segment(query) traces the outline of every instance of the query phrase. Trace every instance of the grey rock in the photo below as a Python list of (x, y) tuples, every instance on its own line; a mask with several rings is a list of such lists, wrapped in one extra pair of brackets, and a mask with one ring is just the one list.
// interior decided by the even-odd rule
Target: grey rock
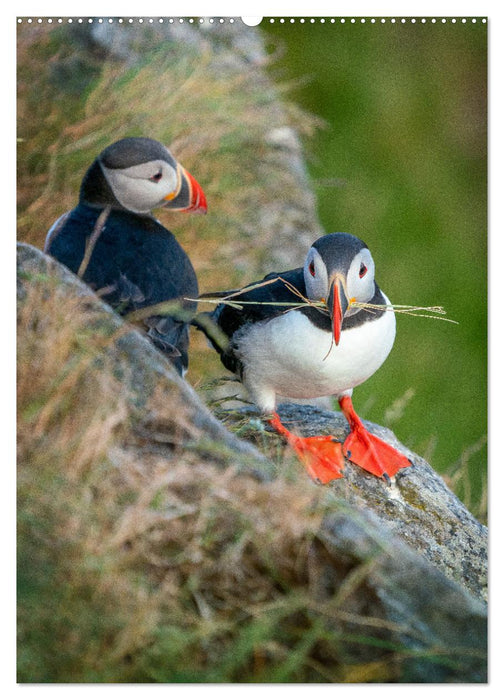
[(412, 652), (402, 669), (402, 682), (486, 682), (486, 657), (487, 620), (485, 606), (429, 565), (428, 561), (406, 545), (385, 526), (379, 512), (370, 509), (356, 511), (348, 502), (346, 510), (342, 509), (334, 516), (326, 519), (320, 538), (338, 558), (352, 556), (366, 572), (366, 582), (379, 601), (380, 617), (395, 625), (391, 638), (399, 646), (403, 645)]
[[(443, 480), (425, 460), (400, 443), (390, 429), (365, 421), (363, 422), (370, 431), (408, 456), (414, 465), (399, 471), (390, 486), (345, 459), (345, 477), (331, 482), (330, 488), (336, 497), (351, 505), (356, 511), (373, 512), (379, 526), (407, 544), (449, 578), (482, 600), (487, 600), (487, 528), (480, 523), (451, 491)], [(279, 415), (294, 433), (307, 436), (333, 434), (340, 442), (344, 440), (349, 431), (347, 422), (341, 413), (322, 409), (312, 405), (280, 404)], [(247, 407), (237, 411), (239, 415), (258, 416), (253, 408)]]

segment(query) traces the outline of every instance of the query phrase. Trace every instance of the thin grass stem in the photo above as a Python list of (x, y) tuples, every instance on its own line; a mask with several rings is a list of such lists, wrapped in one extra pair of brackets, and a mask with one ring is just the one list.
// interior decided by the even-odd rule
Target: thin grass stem
[[(224, 294), (217, 292), (201, 295), (196, 299), (186, 297), (186, 301), (211, 303), (228, 305), (240, 310), (246, 305), (259, 306), (263, 305), (272, 306), (290, 307), (288, 311), (305, 307), (315, 308), (323, 313), (329, 313), (326, 302), (322, 300), (318, 301), (307, 298), (293, 285), (282, 277), (278, 276), (241, 289)], [(368, 302), (361, 302), (351, 299), (348, 304), (349, 308), (354, 307), (365, 310), (371, 313), (383, 310), (413, 316), (444, 321), (458, 325), (458, 321), (444, 317), (447, 313), (441, 305), (429, 306), (420, 306), (400, 304), (375, 304)], [(300, 302), (276, 301), (259, 301), (243, 300), (235, 301), (234, 298), (245, 292), (251, 291), (282, 280), (289, 291), (300, 298)], [(424, 311), (429, 313), (419, 313)]]

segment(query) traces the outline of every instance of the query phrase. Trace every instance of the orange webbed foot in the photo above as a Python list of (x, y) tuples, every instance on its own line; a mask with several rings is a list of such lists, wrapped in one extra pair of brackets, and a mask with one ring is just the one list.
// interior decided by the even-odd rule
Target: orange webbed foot
[(295, 451), (310, 475), (313, 479), (323, 484), (343, 477), (342, 469), (344, 465), (343, 452), (341, 443), (330, 436), (319, 436), (302, 438), (294, 436), (295, 440), (288, 441)]
[(356, 430), (351, 432), (345, 441), (343, 447), (344, 454), (349, 460), (377, 477), (381, 477), (388, 481), (401, 469), (406, 467), (411, 466), (411, 462), (407, 457), (387, 443), (367, 431)]
[(410, 459), (390, 445), (374, 435), (368, 432), (354, 410), (350, 397), (347, 396), (340, 400), (342, 410), (350, 425), (351, 431), (343, 445), (343, 450), (345, 457), (355, 464), (374, 475), (382, 478), (388, 482), (401, 469), (412, 465)]
[(288, 443), (294, 450), (311, 477), (313, 479), (323, 484), (342, 477), (342, 469), (344, 465), (343, 451), (341, 443), (331, 436), (300, 437), (293, 434), (282, 424), (276, 413), (269, 422), (277, 432), (285, 437)]

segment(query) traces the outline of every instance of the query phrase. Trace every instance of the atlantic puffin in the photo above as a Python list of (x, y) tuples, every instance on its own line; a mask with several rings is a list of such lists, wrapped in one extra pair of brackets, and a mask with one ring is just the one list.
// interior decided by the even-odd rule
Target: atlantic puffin
[[(375, 265), (369, 249), (362, 240), (348, 233), (330, 233), (317, 239), (308, 251), (303, 267), (268, 275), (261, 281), (227, 295), (232, 304), (222, 301), (210, 315), (228, 341), (224, 344), (214, 344), (225, 367), (239, 376), (251, 398), (276, 431), (293, 447), (313, 479), (324, 484), (343, 475), (344, 457), (387, 482), (401, 469), (412, 464), (407, 457), (368, 431), (355, 411), (352, 402), (353, 389), (364, 382), (377, 371), (392, 350), (396, 331), (395, 315), (390, 309), (390, 302), (375, 280)], [(293, 399), (311, 399), (324, 396), (335, 396), (351, 430), (342, 445), (332, 436), (299, 437), (284, 426), (275, 410), (278, 396)], [(358, 306), (363, 303), (374, 307)]]
[[(207, 204), (203, 190), (191, 174), (180, 165), (164, 145), (153, 139), (144, 137), (128, 137), (112, 143), (97, 156), (85, 174), (81, 185), (78, 205), (55, 221), (47, 235), (44, 251), (76, 273), (121, 315), (163, 302), (177, 300), (186, 312), (195, 313), (197, 303), (183, 298), (196, 299), (198, 294), (197, 278), (190, 259), (172, 234), (150, 213), (161, 206), (172, 211), (207, 213)], [(171, 361), (179, 374), (183, 375), (188, 367), (189, 328), (186, 316), (153, 314), (142, 321), (142, 327), (152, 341)]]

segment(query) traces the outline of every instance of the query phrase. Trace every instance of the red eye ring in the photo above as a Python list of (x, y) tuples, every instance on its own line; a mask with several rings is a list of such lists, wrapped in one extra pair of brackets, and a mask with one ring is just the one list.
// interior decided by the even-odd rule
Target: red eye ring
[(161, 170), (156, 173), (156, 174), (149, 178), (150, 181), (156, 183), (160, 181), (162, 177), (162, 172)]
[(360, 269), (359, 272), (359, 277), (362, 278), (367, 272), (367, 267), (363, 264), (365, 263), (361, 263)]
[(315, 277), (315, 267), (313, 259), (309, 264), (308, 269), (312, 277)]

